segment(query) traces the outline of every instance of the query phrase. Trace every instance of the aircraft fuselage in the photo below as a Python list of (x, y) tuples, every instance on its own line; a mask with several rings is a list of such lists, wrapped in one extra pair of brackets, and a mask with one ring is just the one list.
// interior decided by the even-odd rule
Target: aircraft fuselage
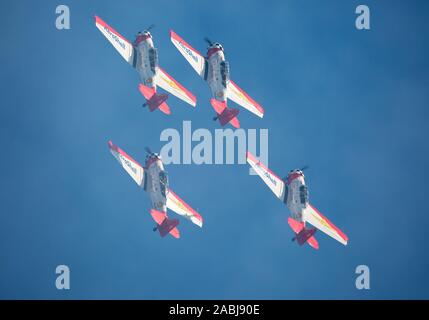
[(137, 55), (136, 60), (135, 67), (139, 74), (141, 83), (148, 87), (155, 88), (156, 90), (156, 77), (158, 66), (158, 55), (157, 50), (154, 46), (153, 41), (151, 36), (145, 35), (138, 35), (134, 43), (135, 51)]
[(288, 176), (287, 182), (286, 180), (285, 185), (287, 192), (286, 204), (291, 213), (292, 218), (300, 222), (303, 222), (303, 210), (307, 207), (308, 203), (308, 192), (304, 176), (302, 172), (297, 170), (293, 170)]
[(224, 52), (219, 48), (210, 48), (207, 53), (206, 66), (207, 70), (204, 77), (208, 84), (211, 90), (213, 98), (221, 102), (226, 101), (227, 97), (227, 84), (229, 81), (229, 67), (228, 63), (225, 59)]
[(167, 173), (164, 169), (162, 161), (157, 157), (149, 156), (146, 161), (146, 172), (148, 180), (146, 189), (149, 194), (152, 204), (153, 208), (157, 210), (162, 212), (166, 212), (167, 208), (166, 203), (166, 198), (168, 191), (168, 177)]

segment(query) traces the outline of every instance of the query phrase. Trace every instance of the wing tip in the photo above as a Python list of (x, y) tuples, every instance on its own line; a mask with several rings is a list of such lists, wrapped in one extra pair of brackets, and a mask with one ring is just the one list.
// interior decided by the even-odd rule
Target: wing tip
[(247, 160), (250, 160), (256, 162), (256, 158), (251, 152), (247, 150), (246, 155)]
[(316, 208), (311, 204), (309, 204), (310, 207), (326, 221), (332, 230), (334, 230), (336, 233), (343, 241), (338, 241), (341, 243), (346, 246), (348, 243), (349, 239), (347, 235), (341, 230), (336, 226), (328, 219)]
[(95, 24), (99, 24), (103, 25), (106, 24), (103, 19), (99, 16), (95, 14), (94, 15), (94, 20)]
[[(160, 70), (162, 75), (163, 75), (169, 79), (179, 88), (181, 93), (185, 95), (188, 99), (184, 99), (181, 97), (178, 98), (184, 101), (194, 107), (196, 107), (197, 97), (194, 95), (187, 89), (175, 79), (164, 70), (165, 69), (159, 68), (159, 71)], [(170, 91), (165, 88), (163, 88), (167, 91)]]
[(191, 218), (192, 222), (201, 228), (202, 228), (203, 224), (203, 219), (201, 215), (199, 213), (195, 212), (193, 217)]
[(263, 118), (265, 111), (263, 107), (250, 96), (232, 80), (230, 80), (230, 82), (235, 89), (242, 93), (244, 96), (253, 106), (260, 113), (256, 113), (254, 112), (258, 117)]
[(176, 32), (172, 29), (169, 30), (170, 36), (171, 40), (172, 39), (177, 37), (177, 33), (174, 33)]
[(196, 96), (194, 96), (191, 92), (187, 91), (189, 92), (187, 93), (189, 98), (191, 99), (192, 103), (190, 103), (191, 106), (196, 107), (197, 103), (197, 99)]

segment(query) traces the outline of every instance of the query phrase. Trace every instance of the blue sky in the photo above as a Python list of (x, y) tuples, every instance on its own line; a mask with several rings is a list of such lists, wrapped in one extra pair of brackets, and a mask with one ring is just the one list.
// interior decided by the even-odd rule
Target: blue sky
[[(429, 298), (427, 230), (429, 218), (426, 202), (429, 157), (428, 132), (428, 18), (429, 3), (422, 1), (218, 1), (215, 7), (212, 1), (65, 1), (71, 11), (71, 30), (59, 31), (55, 28), (56, 1), (1, 1), (2, 49), (0, 137), (3, 150), (0, 185), (0, 298), (60, 299), (83, 298), (155, 299), (162, 298), (260, 298), (285, 299), (316, 298), (336, 299)], [(243, 110), (239, 116), (243, 128), (269, 128), (269, 166), (280, 176), (307, 163), (311, 166), (306, 175), (311, 202), (350, 237), (347, 248), (319, 232), (317, 236), (321, 249), (317, 251), (291, 243), (292, 233), (287, 224), (288, 209), (277, 200), (259, 178), (248, 175), (247, 165), (168, 165), (171, 187), (205, 217), (203, 230), (181, 219), (181, 241), (153, 234), (149, 199), (116, 163), (106, 147), (109, 138), (143, 163), (145, 145), (157, 151), (164, 145), (158, 138), (163, 128), (181, 129), (183, 120), (192, 120), (192, 128), (216, 129), (207, 85), (199, 79), (168, 39), (170, 27), (201, 51), (205, 51), (204, 36), (223, 43), (234, 81), (265, 107), (265, 116), (262, 120)], [(198, 97), (196, 110), (173, 97), (169, 99), (172, 116), (140, 108), (143, 101), (137, 89), (138, 76), (120, 57), (94, 26), (93, 15), (98, 14), (129, 39), (153, 22), (156, 26), (152, 31), (162, 67)], [(355, 27), (355, 7), (364, 2), (371, 10), (371, 31), (358, 31)], [(71, 291), (58, 291), (55, 287), (55, 266), (65, 264), (71, 268)], [(370, 266), (371, 290), (360, 291), (355, 288), (355, 267), (361, 264)]]

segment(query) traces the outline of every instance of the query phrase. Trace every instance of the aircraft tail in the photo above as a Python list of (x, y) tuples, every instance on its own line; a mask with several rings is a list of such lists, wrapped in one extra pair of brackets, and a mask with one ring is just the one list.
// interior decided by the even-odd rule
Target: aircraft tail
[(156, 222), (157, 226), (154, 230), (154, 231), (158, 230), (161, 236), (161, 237), (165, 237), (167, 234), (171, 234), (172, 236), (176, 238), (180, 238), (180, 233), (177, 227), (179, 224), (179, 220), (177, 219), (169, 219), (165, 212), (161, 212), (153, 209), (151, 211), (151, 215)]
[(317, 250), (319, 247), (318, 243), (314, 236), (317, 230), (316, 228), (308, 229), (305, 227), (304, 223), (297, 221), (292, 218), (288, 217), (288, 222), (290, 226), (296, 235), (296, 236), (292, 239), (297, 241), (297, 243), (301, 246), (307, 242), (310, 246)]
[(145, 102), (144, 106), (147, 105), (149, 108), (150, 112), (152, 112), (157, 109), (168, 115), (172, 113), (171, 112), (168, 106), (165, 101), (168, 99), (168, 94), (159, 94), (157, 93), (155, 88), (148, 87), (142, 84), (139, 84), (139, 90), (146, 99), (146, 103)]
[(215, 120), (219, 120), (219, 121), (222, 127), (229, 123), (234, 127), (236, 128), (240, 128), (240, 124), (236, 116), (239, 114), (239, 110), (234, 108), (228, 108), (227, 105), (226, 101), (219, 101), (215, 99), (211, 99), (210, 101), (218, 116), (213, 119)]

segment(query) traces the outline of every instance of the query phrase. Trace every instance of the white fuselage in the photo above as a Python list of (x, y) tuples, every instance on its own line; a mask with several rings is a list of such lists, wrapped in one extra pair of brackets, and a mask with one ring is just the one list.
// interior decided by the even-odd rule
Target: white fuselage
[(159, 158), (149, 157), (146, 162), (146, 173), (148, 177), (146, 189), (149, 194), (152, 204), (153, 208), (157, 210), (165, 213), (167, 209), (166, 204), (166, 196), (168, 192), (168, 178), (162, 162)]
[(222, 50), (214, 48), (208, 49), (207, 68), (208, 68), (206, 81), (207, 81), (212, 93), (213, 98), (219, 101), (226, 101), (227, 97), (227, 84), (229, 81), (229, 74), (224, 74), (229, 71), (223, 71), (225, 64), (228, 69), (227, 63), (225, 60), (224, 52)]
[(157, 50), (154, 47), (152, 38), (149, 36), (145, 36), (139, 35), (134, 43), (134, 46), (137, 54), (135, 67), (139, 74), (141, 83), (148, 87), (155, 88), (156, 90), (156, 77), (158, 66)]
[(304, 175), (301, 173), (293, 172), (289, 174), (288, 179), (285, 183), (287, 188), (287, 195), (286, 204), (291, 213), (292, 218), (300, 222), (303, 222), (303, 210), (307, 207), (308, 203), (308, 194), (307, 187), (305, 183)]

